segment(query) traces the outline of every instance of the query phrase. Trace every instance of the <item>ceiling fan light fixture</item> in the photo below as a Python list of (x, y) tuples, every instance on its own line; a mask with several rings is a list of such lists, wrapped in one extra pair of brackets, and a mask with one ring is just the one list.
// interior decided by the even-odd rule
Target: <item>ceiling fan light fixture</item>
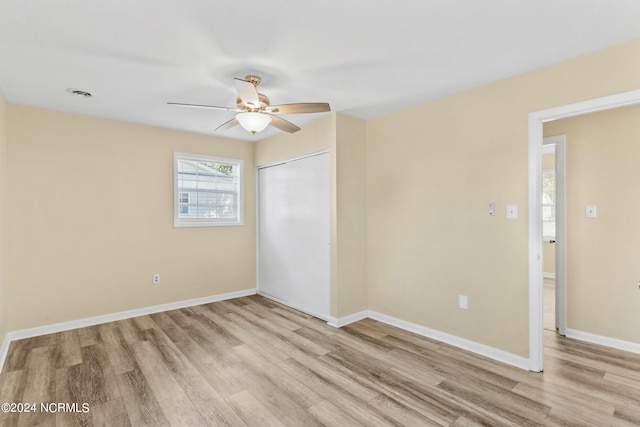
[(328, 103), (298, 103), (282, 104), (271, 106), (269, 98), (265, 95), (258, 92), (257, 87), (260, 83), (260, 77), (253, 75), (247, 75), (244, 79), (234, 78), (237, 94), (235, 107), (225, 107), (210, 105), (168, 102), (169, 105), (203, 108), (239, 112), (236, 116), (217, 127), (216, 131), (224, 131), (239, 125), (248, 132), (255, 134), (262, 131), (270, 125), (277, 129), (293, 134), (301, 129), (297, 126), (278, 115), (283, 114), (319, 113), (332, 111)]
[(272, 120), (271, 116), (255, 112), (245, 112), (236, 115), (236, 118), (242, 127), (253, 134), (263, 131), (270, 123)]

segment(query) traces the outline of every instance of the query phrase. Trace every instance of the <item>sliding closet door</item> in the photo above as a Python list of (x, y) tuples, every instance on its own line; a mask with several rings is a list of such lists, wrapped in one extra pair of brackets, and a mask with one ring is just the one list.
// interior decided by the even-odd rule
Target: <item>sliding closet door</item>
[(289, 305), (320, 317), (328, 317), (330, 313), (330, 286), (329, 241), (330, 237), (329, 180), (329, 154), (321, 154), (258, 170), (259, 212), (259, 291), (264, 294), (276, 298)]
[(259, 189), (258, 212), (259, 217), (258, 276), (259, 291), (287, 303), (289, 298), (288, 283), (292, 281), (288, 277), (288, 241), (287, 218), (288, 212), (287, 191), (287, 175), (283, 164), (258, 170), (258, 185)]

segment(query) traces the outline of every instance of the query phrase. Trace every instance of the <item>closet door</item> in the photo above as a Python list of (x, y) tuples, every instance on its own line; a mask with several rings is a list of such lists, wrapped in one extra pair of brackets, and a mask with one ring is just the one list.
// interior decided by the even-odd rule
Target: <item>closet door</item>
[(258, 283), (259, 291), (284, 303), (288, 303), (288, 283), (292, 281), (287, 277), (289, 273), (287, 267), (288, 241), (286, 224), (288, 212), (286, 188), (287, 180), (285, 164), (258, 169), (258, 190), (259, 194), (258, 207), (259, 222), (258, 247)]
[(329, 154), (321, 154), (258, 170), (259, 214), (259, 291), (291, 306), (322, 318), (330, 316), (330, 254), (329, 241), (330, 237), (329, 178)]

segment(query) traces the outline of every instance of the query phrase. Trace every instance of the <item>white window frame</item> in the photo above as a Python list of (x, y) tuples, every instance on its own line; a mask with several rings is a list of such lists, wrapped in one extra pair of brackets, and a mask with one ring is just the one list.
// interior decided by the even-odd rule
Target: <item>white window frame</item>
[[(199, 154), (179, 152), (174, 152), (174, 195), (173, 199), (174, 211), (174, 227), (204, 227), (227, 226), (237, 226), (244, 225), (244, 162), (240, 159), (218, 157)], [(238, 173), (239, 181), (237, 197), (237, 218), (232, 219), (218, 218), (180, 218), (180, 193), (193, 193), (193, 191), (188, 191), (180, 187), (179, 182), (179, 162), (182, 160), (188, 160), (200, 162), (219, 163), (232, 165), (238, 168)]]

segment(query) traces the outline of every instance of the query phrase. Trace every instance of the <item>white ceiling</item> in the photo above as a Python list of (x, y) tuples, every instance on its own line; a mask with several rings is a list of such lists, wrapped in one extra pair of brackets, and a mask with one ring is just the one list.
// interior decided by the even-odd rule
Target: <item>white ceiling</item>
[[(202, 0), (0, 0), (0, 88), (9, 102), (208, 134), (233, 115), (229, 112), (167, 106), (167, 101), (232, 106), (236, 103), (233, 78), (252, 73), (264, 77), (260, 90), (275, 104), (302, 102), (329, 102), (333, 110), (367, 119), (640, 37), (640, 0), (406, 0), (244, 1)], [(280, 132), (274, 128), (254, 136), (238, 127), (217, 135), (252, 141)], [(284, 116), (299, 126), (319, 116), (315, 114)], [(92, 92), (93, 98), (81, 98), (65, 92), (70, 87)]]

